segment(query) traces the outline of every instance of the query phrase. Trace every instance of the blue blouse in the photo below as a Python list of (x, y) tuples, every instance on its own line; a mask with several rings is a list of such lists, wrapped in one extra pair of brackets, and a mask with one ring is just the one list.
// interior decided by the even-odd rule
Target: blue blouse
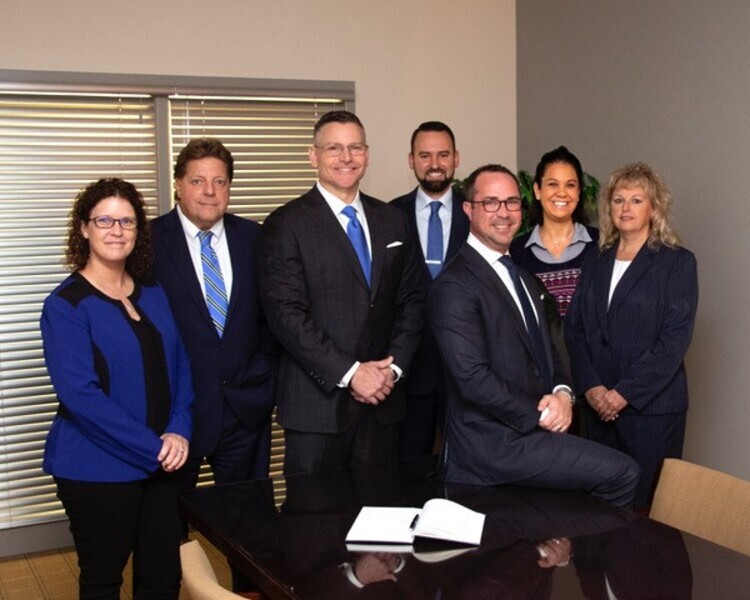
[[(46, 363), (60, 406), (46, 441), (43, 468), (49, 474), (68, 479), (97, 482), (123, 482), (144, 479), (161, 467), (156, 458), (163, 444), (158, 433), (150, 429), (147, 380), (142, 343), (122, 303), (105, 296), (79, 274), (74, 273), (59, 285), (45, 301), (40, 322)], [(193, 394), (189, 359), (181, 340), (164, 292), (158, 285), (148, 285), (137, 282), (130, 299), (143, 321), (152, 326), (161, 338), (167, 381), (169, 411), (165, 432), (179, 434), (189, 440), (192, 432), (191, 410)]]

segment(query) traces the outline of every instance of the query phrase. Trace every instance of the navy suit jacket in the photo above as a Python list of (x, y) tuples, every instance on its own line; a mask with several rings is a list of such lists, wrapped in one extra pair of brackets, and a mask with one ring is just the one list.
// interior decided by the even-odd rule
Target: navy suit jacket
[(233, 281), (224, 335), (219, 338), (208, 311), (202, 291), (202, 284), (198, 281), (177, 210), (173, 209), (170, 213), (156, 219), (151, 224), (155, 256), (154, 274), (166, 292), (183, 340), (191, 359), (195, 399), (193, 407), (194, 433), (189, 452), (194, 456), (210, 455), (216, 447), (221, 433), (222, 417), (225, 402), (247, 429), (257, 432), (269, 424), (273, 406), (274, 345), (265, 323), (256, 280), (256, 258), (260, 227), (257, 223), (229, 214), (224, 215), (224, 227), (232, 263)]
[(375, 407), (356, 402), (348, 390), (336, 386), (356, 361), (379, 360), (391, 355), (408, 379), (410, 363), (419, 341), (424, 319), (424, 297), (414, 245), (404, 214), (387, 204), (360, 193), (367, 220), (372, 249), (372, 273), (370, 290), (350, 240), (318, 189), (314, 186), (309, 192), (274, 211), (264, 222), (260, 255), (261, 288), (269, 323), (274, 334), (285, 350), (281, 355), (277, 401), (279, 422), (286, 428), (304, 432), (335, 433), (344, 431), (367, 409), (382, 424), (392, 424), (402, 420), (406, 409), (400, 383), (387, 399)]
[[(409, 395), (418, 396), (427, 395), (434, 390), (442, 376), (442, 370), (436, 367), (440, 364), (440, 354), (432, 334), (427, 327), (424, 333), (419, 347), (413, 359), (410, 375), (406, 382), (407, 391)], [(453, 190), (451, 226), (448, 245), (444, 261), (444, 266), (455, 256), (466, 241), (469, 231), (469, 220), (462, 207), (464, 199), (463, 193)], [(418, 187), (409, 193), (393, 200), (391, 204), (406, 212), (408, 223), (417, 245), (418, 260), (422, 266), (422, 277), (425, 293), (428, 293), (432, 280), (419, 239), (415, 209)]]
[(687, 379), (683, 360), (691, 341), (698, 299), (697, 265), (694, 255), (684, 248), (652, 247), (644, 244), (616, 287), (609, 308), (607, 304), (612, 273), (617, 249), (616, 245), (602, 253), (593, 253), (584, 263), (582, 277), (565, 321), (565, 332), (577, 391), (583, 393), (598, 385), (617, 390), (629, 404), (624, 411), (635, 414), (670, 414), (686, 412), (688, 407)]
[[(454, 385), (449, 386), (446, 438), (447, 480), (467, 483), (490, 484), (518, 481), (543, 471), (549, 467), (548, 453), (536, 453), (535, 449), (548, 445), (548, 434), (538, 427), (540, 414), (536, 407), (544, 395), (551, 393), (533, 358), (530, 339), (518, 307), (498, 275), (480, 254), (466, 243), (458, 254), (433, 283), (430, 294), (428, 315), (433, 332)], [(534, 276), (519, 268), (518, 272), (526, 285), (538, 316), (553, 386), (571, 384), (551, 340), (543, 305), (548, 292)]]

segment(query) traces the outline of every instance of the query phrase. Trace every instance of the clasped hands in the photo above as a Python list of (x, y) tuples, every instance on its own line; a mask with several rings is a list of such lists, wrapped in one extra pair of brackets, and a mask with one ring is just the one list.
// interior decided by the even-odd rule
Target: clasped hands
[(585, 397), (589, 405), (595, 410), (602, 421), (609, 422), (614, 421), (618, 417), (620, 412), (629, 404), (615, 389), (608, 390), (605, 386), (599, 385), (590, 389), (585, 393)]
[(349, 384), (350, 392), (356, 401), (366, 404), (377, 405), (384, 400), (393, 390), (395, 383), (395, 376), (391, 366), (394, 360), (392, 355), (378, 361), (360, 362)]

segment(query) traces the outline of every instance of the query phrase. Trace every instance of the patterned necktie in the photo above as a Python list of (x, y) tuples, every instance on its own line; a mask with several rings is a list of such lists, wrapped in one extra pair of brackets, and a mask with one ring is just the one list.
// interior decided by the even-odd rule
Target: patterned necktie
[(363, 228), (357, 217), (357, 212), (355, 208), (349, 205), (344, 208), (342, 212), (349, 220), (347, 227), (347, 234), (353, 246), (358, 258), (368, 285), (370, 285), (371, 271), (371, 261), (369, 252)]
[(509, 273), (512, 280), (521, 305), (526, 324), (526, 328), (531, 342), (531, 347), (534, 360), (545, 382), (547, 389), (551, 389), (552, 385), (552, 381), (547, 362), (543, 339), (536, 316), (525, 288), (523, 285), (517, 270), (516, 266), (510, 256), (506, 255), (500, 257), (499, 261), (505, 266)]
[(225, 285), (217, 256), (211, 245), (212, 231), (200, 231), (198, 235), (201, 245), (201, 256), (203, 271), (204, 287), (207, 306), (215, 327), (220, 337), (223, 335), (227, 312), (228, 302)]
[(439, 201), (433, 201), (429, 204), (431, 212), (428, 223), (427, 250), (426, 262), (432, 278), (435, 279), (442, 269), (443, 257), (443, 229), (442, 222), (439, 215), (439, 211), (442, 205)]

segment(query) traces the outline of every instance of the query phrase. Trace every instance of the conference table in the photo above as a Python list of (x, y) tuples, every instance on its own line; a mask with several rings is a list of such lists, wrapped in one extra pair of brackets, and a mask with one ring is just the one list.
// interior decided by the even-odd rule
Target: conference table
[[(750, 598), (750, 558), (641, 516), (597, 501), (586, 494), (510, 486), (485, 487), (448, 484), (441, 480), (434, 456), (387, 464), (198, 488), (183, 494), (180, 509), (190, 524), (210, 541), (269, 598), (372, 598), (432, 600), (500, 598), (537, 599), (729, 599)], [(481, 544), (475, 547), (417, 539), (412, 546), (346, 546), (345, 536), (362, 506), (420, 506), (434, 497), (447, 498), (486, 515)]]

